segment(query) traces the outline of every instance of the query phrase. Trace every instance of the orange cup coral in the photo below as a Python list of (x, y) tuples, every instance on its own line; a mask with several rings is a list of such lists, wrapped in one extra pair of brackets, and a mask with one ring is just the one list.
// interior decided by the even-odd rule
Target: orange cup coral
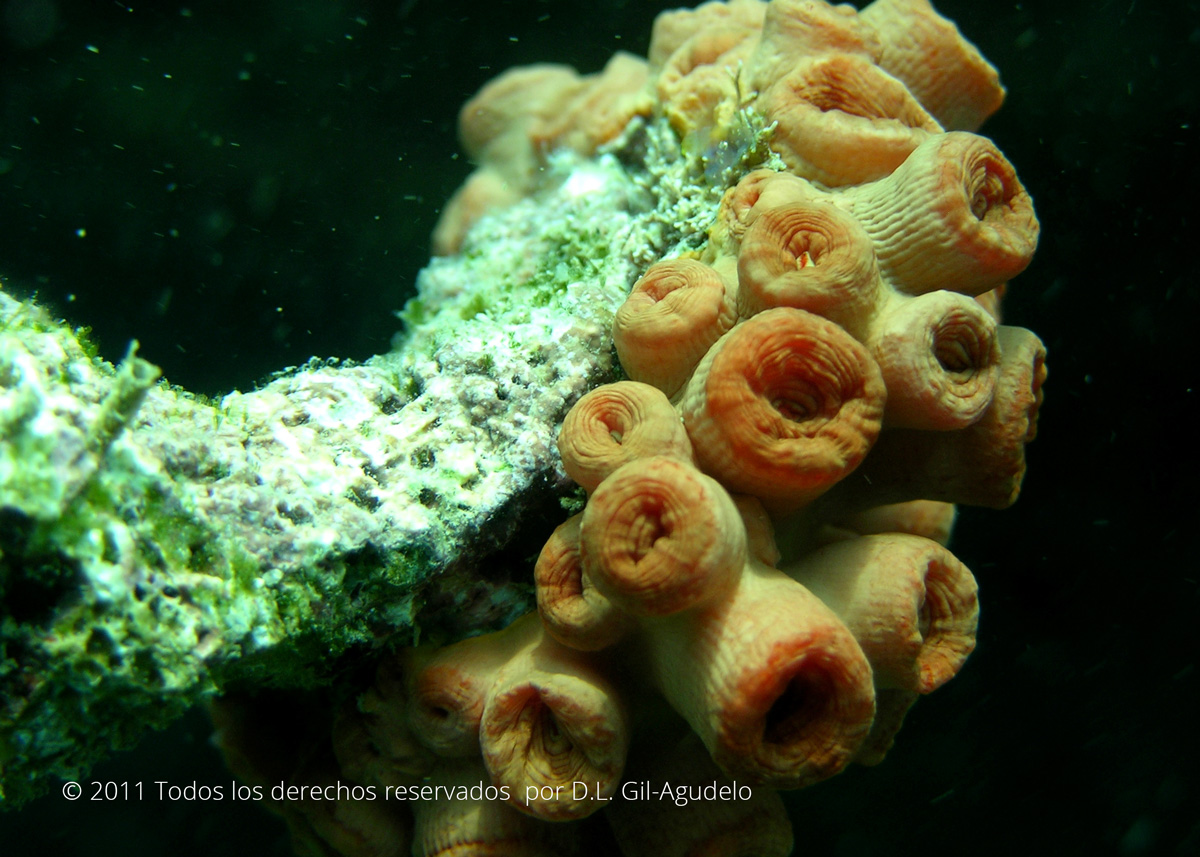
[(775, 139), (780, 155), (795, 174), (830, 187), (859, 184), (884, 177), (896, 169), (923, 140), (943, 130), (901, 83), (864, 57), (848, 54), (830, 54), (806, 60), (775, 82), (763, 95), (763, 114), (781, 127)]
[[(795, 789), (885, 756), (913, 702), (955, 676), (974, 647), (979, 604), (973, 574), (947, 549), (957, 502), (1003, 508), (1017, 498), (1046, 378), (1045, 348), (1032, 332), (998, 324), (1000, 297), (1033, 256), (1039, 229), (1030, 198), (999, 149), (973, 131), (1004, 99), (996, 72), (926, 0), (877, 0), (861, 12), (815, 0), (731, 0), (660, 15), (646, 61), (620, 54), (601, 74), (585, 78), (562, 66), (509, 70), (468, 103), (461, 117), (464, 144), (481, 165), (439, 227), (438, 247), (454, 253), (473, 222), (514, 197), (538, 192), (553, 148), (589, 154), (619, 138), (632, 116), (658, 130), (634, 123), (615, 152), (636, 160), (659, 132), (677, 146), (661, 172), (687, 217), (647, 214), (648, 232), (695, 229), (697, 240), (625, 276), (635, 287), (615, 316), (611, 336), (628, 380), (602, 386), (577, 400), (557, 439), (564, 470), (588, 495), (583, 511), (557, 527), (533, 569), (538, 610), (498, 632), (385, 660), (373, 688), (339, 718), (334, 741), (344, 773), (373, 781), (464, 781), (478, 775), (518, 795), (510, 807), (466, 801), (418, 810), (415, 854), (577, 852), (575, 827), (542, 825), (530, 818), (577, 819), (606, 806), (622, 854), (734, 854), (749, 830), (756, 853), (784, 856), (792, 844), (777, 796), (761, 787), (746, 804), (701, 807), (669, 818), (662, 808), (618, 799), (628, 754), (631, 774)], [(714, 178), (694, 143), (712, 143), (737, 125), (779, 158), (737, 162), (720, 187), (694, 187)], [(589, 781), (586, 796), (562, 793), (572, 781)]]
[(691, 466), (667, 457), (657, 457), (631, 462), (612, 474), (591, 497), (583, 515), (581, 534), (583, 566), (599, 590), (621, 608), (636, 616), (667, 616), (720, 598), (733, 587), (746, 559), (746, 539), (737, 508), (720, 485)]
[(716, 269), (691, 259), (663, 260), (650, 267), (635, 285), (629, 297), (616, 313), (613, 325), (613, 339), (622, 365), (630, 376), (658, 388), (669, 396), (674, 395), (691, 374), (710, 346), (733, 326), (736, 318), (731, 291)]
[(692, 447), (665, 394), (653, 386), (635, 380), (601, 386), (582, 397), (566, 416), (559, 434), (558, 447), (566, 472), (588, 492), (593, 492), (603, 480), (625, 463), (653, 455), (666, 455), (688, 461), (692, 460)]
[(771, 510), (793, 510), (811, 502), (843, 478), (863, 460), (879, 431), (887, 392), (878, 368), (864, 347), (833, 322), (799, 309), (781, 308), (764, 311), (736, 327), (712, 348), (681, 395), (679, 409), (696, 451), (698, 463), (733, 490), (759, 496)]
[(814, 199), (767, 208), (747, 228), (738, 253), (738, 310), (745, 319), (767, 308), (786, 306), (819, 314), (856, 333), (861, 330), (870, 311), (878, 304), (881, 284), (870, 238), (854, 219), (832, 203)]

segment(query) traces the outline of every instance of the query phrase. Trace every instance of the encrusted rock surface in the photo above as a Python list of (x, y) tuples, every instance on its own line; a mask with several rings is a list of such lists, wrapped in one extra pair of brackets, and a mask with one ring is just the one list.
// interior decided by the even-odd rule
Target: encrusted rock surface
[(581, 394), (616, 371), (610, 333), (612, 314), (649, 261), (704, 234), (716, 191), (691, 188), (672, 138), (661, 128), (637, 125), (613, 148), (636, 156), (557, 157), (543, 169), (534, 194), (478, 224), (458, 256), (435, 260), (422, 272), (393, 350), (358, 365), (329, 359), (286, 370), (260, 389), (210, 402), (158, 381), (156, 368), (132, 355), (118, 367), (103, 362), (72, 326), (0, 291), (0, 644), (0, 788), (5, 802), (22, 802), (53, 776), (74, 777), (113, 748), (130, 744), (150, 725), (161, 725), (230, 680), (301, 686), (319, 683), (342, 652), (393, 637), (410, 640), (502, 625), (532, 605), (532, 584), (480, 559), (512, 537), (528, 511), (571, 489), (554, 450), (560, 418)]

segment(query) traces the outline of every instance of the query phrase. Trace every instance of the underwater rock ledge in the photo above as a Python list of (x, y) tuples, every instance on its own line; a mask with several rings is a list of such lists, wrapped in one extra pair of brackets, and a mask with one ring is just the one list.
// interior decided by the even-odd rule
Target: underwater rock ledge
[(529, 506), (571, 489), (554, 448), (561, 417), (581, 394), (616, 371), (610, 331), (613, 313), (645, 266), (671, 248), (701, 241), (716, 200), (687, 188), (677, 147), (667, 131), (637, 123), (611, 150), (636, 146), (638, 157), (560, 155), (543, 169), (538, 193), (478, 223), (458, 256), (435, 259), (418, 277), (418, 294), (403, 313), (409, 328), (391, 351), (360, 364), (316, 360), (284, 372), (260, 389), (209, 402), (158, 379), (158, 370), (132, 352), (117, 368), (97, 357), (83, 334), (36, 305), (0, 292), (0, 438), (0, 807), (19, 805), (58, 778), (75, 778), (113, 749), (130, 745), (149, 727), (160, 727), (226, 683), (299, 687), (321, 683), (339, 653), (392, 638), (406, 642), (501, 626), (532, 607), (534, 588), (478, 563), (513, 535)]

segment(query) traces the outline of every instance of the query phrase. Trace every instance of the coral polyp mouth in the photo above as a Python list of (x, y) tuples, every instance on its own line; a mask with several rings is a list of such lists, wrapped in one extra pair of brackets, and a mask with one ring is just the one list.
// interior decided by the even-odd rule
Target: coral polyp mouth
[(640, 563), (656, 549), (660, 547), (660, 541), (667, 539), (671, 536), (671, 528), (661, 515), (662, 510), (658, 508), (644, 509), (640, 519), (640, 525), (631, 535), (631, 544), (629, 548), (629, 555), (634, 564)]
[(560, 780), (565, 776), (579, 774), (578, 750), (567, 733), (560, 725), (553, 711), (536, 691), (531, 689), (525, 697), (518, 702), (521, 710), (517, 720), (519, 724), (514, 735), (515, 739), (527, 747), (530, 770), (538, 773), (530, 779), (543, 781)]
[(801, 668), (786, 684), (783, 691), (769, 708), (764, 719), (763, 738), (765, 743), (782, 747), (792, 746), (809, 739), (814, 730), (819, 728), (827, 716), (834, 683), (819, 670)]
[(983, 157), (977, 164), (969, 175), (966, 190), (971, 213), (980, 221), (984, 221), (998, 209), (1007, 205), (1015, 194), (1014, 177), (1010, 168), (1006, 168), (1004, 164), (992, 157)]
[(817, 392), (807, 385), (796, 384), (793, 389), (775, 392), (769, 400), (772, 407), (785, 419), (793, 423), (803, 423), (815, 417), (824, 411), (821, 398)]

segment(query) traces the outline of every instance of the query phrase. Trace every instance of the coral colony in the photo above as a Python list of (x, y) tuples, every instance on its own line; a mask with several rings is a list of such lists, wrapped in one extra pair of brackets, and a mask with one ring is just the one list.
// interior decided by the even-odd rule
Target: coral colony
[[(952, 679), (973, 649), (978, 611), (975, 579), (946, 547), (957, 502), (1000, 508), (1016, 500), (1045, 380), (1044, 347), (1031, 332), (998, 323), (1004, 285), (1028, 265), (1039, 233), (1030, 198), (995, 145), (974, 132), (1004, 99), (996, 72), (926, 0), (878, 0), (860, 12), (814, 0), (730, 0), (660, 15), (646, 60), (621, 53), (591, 77), (552, 64), (510, 70), (489, 83), (461, 110), (460, 139), (478, 167), (446, 207), (396, 349), (361, 365), (316, 362), (213, 404), (156, 381), (156, 371), (133, 353), (116, 369), (88, 355), (70, 329), (5, 296), (0, 357), (5, 598), (9, 598), (0, 755), (6, 799), (22, 800), (52, 777), (73, 775), (140, 727), (224, 690), (212, 707), (219, 743), (241, 783), (287, 818), (299, 854), (575, 854), (601, 825), (624, 855), (789, 854), (793, 835), (776, 789), (797, 789), (885, 756), (914, 700)], [(537, 506), (537, 486), (551, 484), (571, 507), (531, 568), (497, 572), (492, 554)], [(257, 685), (319, 685), (340, 655), (369, 665), (357, 684), (300, 701), (252, 692)]]

